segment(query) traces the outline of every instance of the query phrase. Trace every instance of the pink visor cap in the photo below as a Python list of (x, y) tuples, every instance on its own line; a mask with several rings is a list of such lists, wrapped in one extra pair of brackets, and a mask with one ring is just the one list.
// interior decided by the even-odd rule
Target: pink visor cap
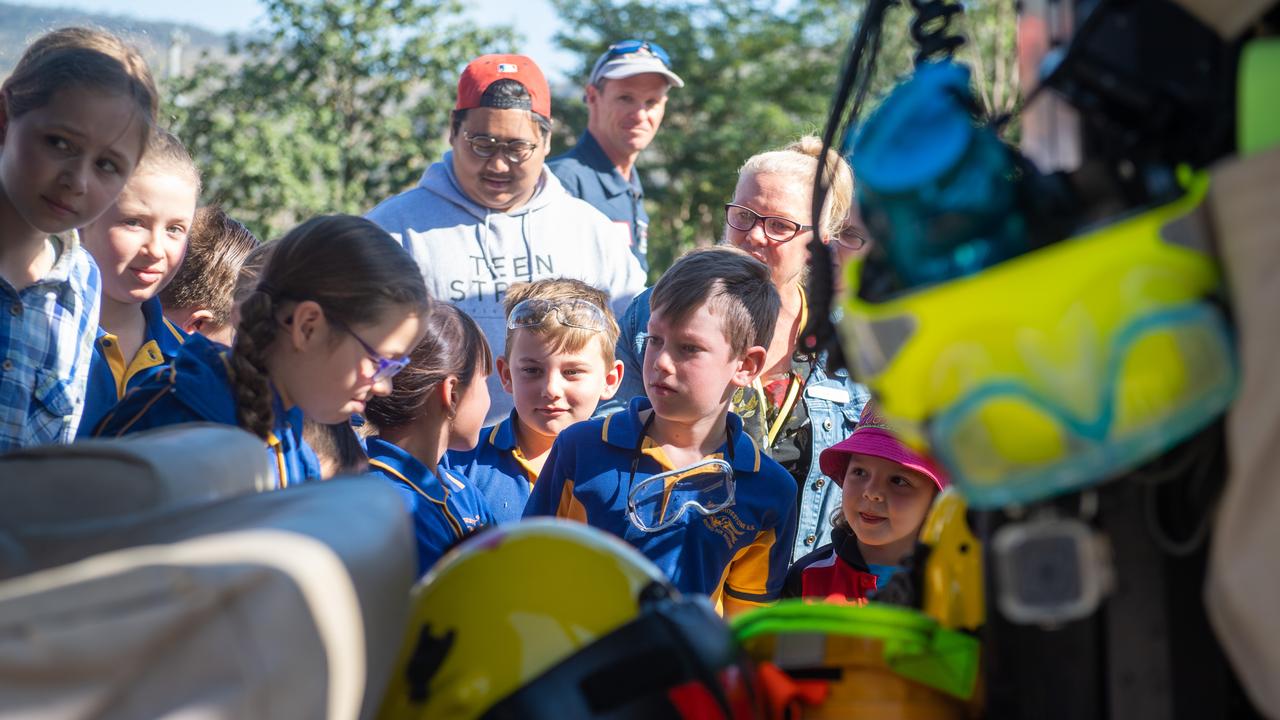
[(868, 401), (864, 407), (855, 430), (848, 438), (821, 452), (819, 459), (821, 471), (834, 482), (842, 486), (850, 455), (855, 454), (868, 455), (887, 459), (921, 473), (932, 480), (940, 490), (950, 484), (944, 472), (931, 461), (908, 448), (893, 433), (891, 427), (885, 419), (877, 413), (873, 401)]

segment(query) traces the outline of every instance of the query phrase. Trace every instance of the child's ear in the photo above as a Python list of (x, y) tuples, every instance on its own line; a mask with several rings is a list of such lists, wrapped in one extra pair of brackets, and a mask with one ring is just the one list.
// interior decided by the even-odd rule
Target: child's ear
[(612, 367), (607, 369), (605, 377), (605, 386), (600, 399), (603, 401), (613, 398), (620, 386), (624, 373), (624, 365), (622, 361), (615, 359)]
[(765, 348), (757, 345), (747, 349), (738, 361), (738, 368), (733, 377), (732, 384), (739, 387), (746, 387), (750, 385), (763, 373), (767, 352)]
[(319, 332), (322, 327), (333, 331), (333, 326), (328, 323), (320, 306), (314, 301), (308, 300), (297, 303), (284, 322), (289, 329), (291, 342), (295, 350), (301, 352), (307, 350), (319, 337)]
[(459, 395), (458, 378), (455, 376), (449, 376), (438, 385), (440, 396), (441, 406), (445, 411), (446, 416), (452, 420), (457, 411), (457, 406), (460, 398)]
[(495, 358), (495, 366), (502, 388), (509, 394), (513, 394), (513, 387), (512, 382), (511, 369), (505, 357), (500, 355)]
[(182, 324), (182, 330), (188, 334), (195, 334), (200, 332), (205, 328), (214, 325), (214, 316), (208, 309), (199, 309), (192, 312)]

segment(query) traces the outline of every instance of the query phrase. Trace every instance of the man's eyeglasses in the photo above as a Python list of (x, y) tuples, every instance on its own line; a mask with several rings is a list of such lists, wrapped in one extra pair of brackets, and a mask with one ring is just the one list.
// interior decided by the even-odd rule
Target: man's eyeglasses
[(813, 225), (803, 225), (787, 218), (776, 216), (763, 216), (744, 206), (731, 203), (726, 203), (726, 223), (734, 229), (746, 233), (750, 232), (758, 223), (762, 225), (766, 237), (774, 242), (783, 243), (790, 241), (801, 232), (812, 230)]
[(463, 138), (470, 146), (473, 153), (478, 157), (484, 159), (492, 158), (499, 151), (507, 161), (513, 164), (520, 164), (528, 160), (537, 148), (539, 144), (523, 140), (499, 141), (491, 136), (479, 135), (472, 136), (464, 130)]
[(554, 315), (557, 321), (563, 326), (599, 332), (605, 332), (608, 327), (608, 320), (604, 312), (596, 305), (588, 301), (580, 299), (556, 301), (535, 298), (522, 301), (512, 308), (507, 321), (508, 330), (537, 327), (542, 326), (549, 316)]
[(356, 340), (368, 356), (374, 363), (376, 368), (371, 381), (375, 383), (392, 378), (406, 367), (410, 361), (408, 356), (396, 359), (387, 358), (379, 353), (344, 323), (329, 317), (330, 323), (338, 327)]

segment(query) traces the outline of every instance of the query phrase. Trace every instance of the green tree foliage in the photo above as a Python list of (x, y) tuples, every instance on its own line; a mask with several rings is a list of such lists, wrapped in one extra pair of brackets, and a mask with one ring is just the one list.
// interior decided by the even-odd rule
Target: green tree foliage
[(303, 219), (319, 213), (362, 213), (379, 201), (412, 185), (423, 170), (445, 150), (448, 116), (459, 72), (470, 59), (510, 40), (509, 30), (483, 30), (460, 20), (460, 2), (423, 3), (412, 0), (264, 0), (269, 30), (262, 38), (231, 47), (228, 61), (199, 62), (193, 74), (172, 81), (165, 92), (173, 130), (188, 144), (205, 177), (206, 199), (216, 200), (263, 237), (272, 237)]
[[(638, 162), (644, 175), (651, 218), (649, 256), (655, 277), (687, 248), (714, 243), (723, 233), (723, 203), (731, 199), (739, 166), (752, 154), (780, 146), (806, 133), (820, 134), (825, 124), (830, 102), (864, 3), (837, 0), (779, 3), (773, 0), (732, 0), (652, 2), (597, 0), (553, 0), (567, 29), (556, 40), (581, 59), (578, 77), (584, 80), (595, 58), (613, 41), (631, 37), (652, 39), (667, 49), (686, 86), (671, 91), (662, 131)], [(958, 59), (973, 62), (963, 53), (976, 53), (986, 64), (975, 68), (975, 83), (982, 98), (999, 97), (1001, 109), (1016, 96), (1015, 79), (990, 54), (1006, 53), (1012, 66), (1013, 43), (1001, 44), (986, 36), (996, 32), (1011, 40), (1014, 18), (991, 7), (1012, 0), (974, 0), (966, 3), (968, 16), (954, 30), (975, 34)], [(900, 7), (888, 12), (869, 107), (911, 69), (914, 47), (909, 40), (910, 11)], [(558, 153), (586, 127), (586, 112), (579, 89), (556, 99)]]

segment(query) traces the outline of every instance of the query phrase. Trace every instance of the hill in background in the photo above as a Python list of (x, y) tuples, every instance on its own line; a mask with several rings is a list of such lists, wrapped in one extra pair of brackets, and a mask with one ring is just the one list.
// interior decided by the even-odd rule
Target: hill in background
[(212, 57), (224, 56), (228, 37), (194, 25), (181, 23), (143, 21), (129, 16), (94, 13), (68, 8), (38, 7), (0, 2), (0, 78), (6, 77), (28, 44), (40, 35), (50, 30), (71, 25), (88, 25), (112, 31), (136, 45), (143, 52), (158, 81), (169, 73), (170, 47), (177, 33), (183, 38), (181, 62), (189, 64), (198, 60), (203, 52), (208, 51)]

